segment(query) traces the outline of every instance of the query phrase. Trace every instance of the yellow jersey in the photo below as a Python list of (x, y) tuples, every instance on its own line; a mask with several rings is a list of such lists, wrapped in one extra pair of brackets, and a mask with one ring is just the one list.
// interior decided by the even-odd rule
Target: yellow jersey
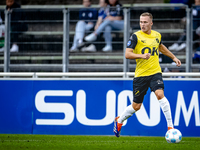
[(136, 59), (136, 64), (135, 77), (149, 76), (158, 73), (162, 73), (161, 68), (159, 62), (159, 46), (161, 43), (161, 35), (159, 32), (152, 30), (151, 29), (151, 33), (148, 35), (140, 30), (132, 34), (127, 44), (127, 48), (131, 48), (133, 49), (133, 53), (137, 54), (141, 54), (150, 53), (151, 55), (149, 59), (148, 60), (144, 59)]

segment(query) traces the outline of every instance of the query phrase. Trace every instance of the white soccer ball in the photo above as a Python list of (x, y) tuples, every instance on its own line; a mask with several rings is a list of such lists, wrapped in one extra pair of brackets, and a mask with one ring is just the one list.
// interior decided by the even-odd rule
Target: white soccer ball
[(165, 137), (165, 138), (168, 143), (178, 143), (182, 140), (182, 136), (181, 132), (177, 129), (171, 129), (167, 131)]

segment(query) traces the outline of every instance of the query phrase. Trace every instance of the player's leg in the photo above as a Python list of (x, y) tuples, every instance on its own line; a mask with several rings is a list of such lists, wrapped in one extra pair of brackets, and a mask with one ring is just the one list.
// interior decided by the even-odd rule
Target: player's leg
[(158, 100), (159, 100), (160, 106), (165, 116), (167, 123), (168, 129), (174, 128), (173, 127), (172, 117), (171, 114), (171, 110), (169, 102), (165, 96), (164, 95), (164, 85), (163, 81), (162, 76), (161, 74), (157, 74), (153, 76), (151, 81), (150, 84), (151, 90), (154, 91), (155, 94)]
[(144, 96), (146, 93), (148, 89), (149, 85), (148, 77), (138, 77), (140, 78), (135, 78), (133, 81), (133, 97), (134, 95), (133, 103), (125, 108), (124, 112), (119, 116), (115, 118), (114, 125), (114, 132), (117, 137), (119, 137), (120, 136), (121, 128), (123, 124), (124, 121), (130, 117), (137, 111), (139, 110), (142, 104)]
[(124, 121), (130, 117), (137, 111), (139, 110), (142, 104), (143, 103), (137, 103), (133, 102), (131, 105), (127, 106), (121, 115), (115, 118), (114, 123), (114, 128), (113, 130), (116, 136), (118, 137), (120, 136), (121, 128), (123, 124)]
[(156, 96), (159, 101), (161, 108), (165, 116), (167, 123), (168, 129), (172, 129), (173, 128), (173, 124), (172, 120), (171, 111), (170, 105), (168, 100), (164, 95), (164, 91), (162, 90), (156, 90), (155, 93)]
[(133, 102), (131, 105), (127, 106), (123, 112), (118, 119), (118, 122), (121, 123), (122, 123), (127, 119), (132, 116), (135, 112), (139, 110), (142, 104), (143, 103), (137, 103)]

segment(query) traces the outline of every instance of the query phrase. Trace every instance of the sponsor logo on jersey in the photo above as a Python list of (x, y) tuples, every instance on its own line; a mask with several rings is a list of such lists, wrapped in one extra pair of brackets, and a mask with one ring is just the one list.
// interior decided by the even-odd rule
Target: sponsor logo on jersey
[(151, 54), (151, 56), (152, 56), (156, 55), (154, 54), (158, 55), (158, 49), (156, 47), (152, 47), (152, 49), (149, 47), (145, 47), (141, 50), (143, 55), (145, 52), (145, 51), (149, 51), (147, 52)]
[(131, 44), (131, 40), (129, 40), (127, 44), (127, 46), (130, 46)]

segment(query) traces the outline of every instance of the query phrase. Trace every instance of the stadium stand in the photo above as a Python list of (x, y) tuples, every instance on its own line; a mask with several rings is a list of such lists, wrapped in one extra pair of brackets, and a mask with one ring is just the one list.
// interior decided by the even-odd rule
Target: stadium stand
[[(48, 9), (43, 10), (33, 8), (35, 9), (26, 9), (22, 11), (26, 14), (24, 20), (28, 25), (28, 31), (20, 35), (20, 40), (21, 44), (19, 53), (11, 53), (10, 62), (14, 67), (11, 67), (11, 71), (21, 72), (24, 71), (52, 71), (50, 72), (58, 71), (62, 71), (62, 47), (63, 37), (62, 33), (63, 27), (63, 13), (61, 9), (48, 10)], [(98, 52), (94, 53), (70, 53), (69, 58), (69, 71), (123, 71), (123, 32), (119, 33), (113, 33), (113, 47), (114, 51), (110, 53), (106, 53), (106, 58), (104, 53), (100, 52), (100, 50), (103, 46), (102, 43), (104, 40), (101, 36), (98, 40), (95, 44), (97, 48)], [(185, 10), (180, 9), (178, 10), (172, 8), (164, 9), (157, 9), (143, 8), (131, 9), (131, 28), (130, 32), (138, 29), (138, 16), (142, 13), (140, 12), (148, 11), (152, 12), (154, 16), (154, 24), (153, 28), (161, 32), (162, 34), (164, 44), (168, 46), (176, 40), (185, 29), (184, 25), (180, 23), (181, 18), (185, 16)], [(77, 15), (78, 11), (73, 9), (70, 12), (70, 28), (69, 32), (70, 42), (69, 48), (71, 44), (74, 32), (75, 24), (77, 20)], [(147, 3), (153, 2), (148, 0), (144, 1), (128, 1), (121, 1), (126, 6), (130, 6), (134, 3), (144, 2)], [(178, 52), (178, 56), (185, 64), (185, 51)], [(32, 7), (36, 4), (42, 4), (42, 1), (35, 3), (31, 3), (36, 1), (30, 1), (29, 4), (33, 4)], [(0, 53), (0, 63), (3, 64), (3, 53)], [(80, 4), (82, 2), (77, 0), (78, 1), (73, 1), (77, 4)], [(163, 3), (159, 0), (156, 0), (155, 3)], [(60, 4), (60, 1), (53, 1), (57, 4)], [(31, 7), (30, 5), (28, 6), (22, 6), (22, 8)], [(26, 4), (25, 1), (21, 1), (22, 4)], [(48, 0), (48, 4), (52, 4), (52, 2)], [(131, 61), (131, 64), (135, 64), (135, 61)], [(131, 71), (134, 71), (134, 65), (131, 69)], [(49, 64), (43, 66), (43, 68), (41, 64)], [(3, 71), (3, 67), (1, 67), (0, 71)], [(73, 4), (70, 2), (69, 6)], [(53, 67), (48, 66), (52, 64)], [(26, 65), (22, 65), (20, 64), (28, 64)], [(181, 69), (184, 71), (184, 68)]]
[[(61, 0), (47, 0), (49, 1), (45, 0), (15, 0), (22, 5), (73, 5), (78, 4), (78, 5), (82, 4), (82, 0), (75, 0), (71, 1)], [(127, 4), (142, 3), (163, 3), (163, 0), (121, 0), (123, 1), (119, 1), (123, 4)], [(98, 4), (99, 0), (92, 0), (93, 5), (94, 4)], [(0, 5), (5, 5), (5, 1), (0, 1)]]

